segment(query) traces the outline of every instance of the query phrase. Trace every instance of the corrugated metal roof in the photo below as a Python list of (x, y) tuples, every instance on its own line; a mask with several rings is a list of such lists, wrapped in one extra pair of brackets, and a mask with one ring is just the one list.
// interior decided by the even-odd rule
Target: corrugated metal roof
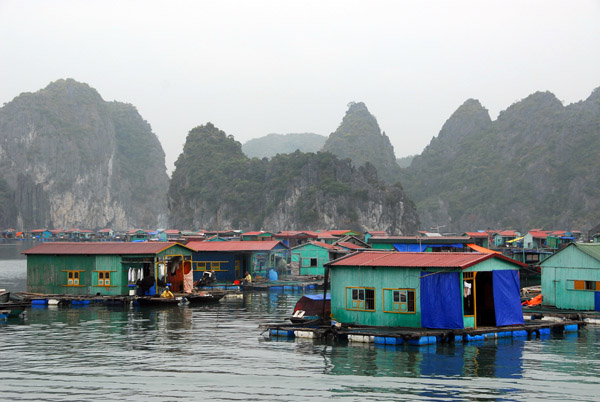
[(187, 243), (188, 247), (196, 251), (269, 251), (274, 249), (279, 244), (286, 246), (278, 241), (216, 241), (212, 242), (200, 241), (192, 241)]
[(465, 235), (469, 236), (473, 238), (488, 238), (489, 236), (490, 235), (486, 232), (465, 232)]
[(336, 244), (342, 247), (354, 250), (358, 250), (363, 248), (365, 247), (362, 247), (350, 242), (338, 242)]
[(498, 232), (498, 236), (499, 235), (503, 237), (506, 237), (519, 236), (519, 235), (516, 231), (510, 230), (506, 230)]
[(571, 243), (574, 245), (580, 250), (597, 260), (600, 261), (600, 243), (591, 244), (577, 243)]
[(423, 253), (401, 252), (364, 251), (360, 251), (336, 260), (326, 265), (333, 266), (354, 266), (358, 267), (363, 266), (398, 267), (421, 268), (456, 268), (464, 269), (491, 258), (500, 258), (521, 266), (525, 265), (507, 257), (497, 254), (467, 253)]
[(548, 232), (544, 231), (529, 231), (529, 234), (534, 238), (547, 238), (548, 234)]
[(97, 255), (101, 254), (106, 255), (143, 254), (156, 254), (179, 243), (173, 242), (94, 242), (87, 243), (74, 242), (51, 242), (40, 244), (22, 253), (28, 255), (44, 254), (67, 255)]

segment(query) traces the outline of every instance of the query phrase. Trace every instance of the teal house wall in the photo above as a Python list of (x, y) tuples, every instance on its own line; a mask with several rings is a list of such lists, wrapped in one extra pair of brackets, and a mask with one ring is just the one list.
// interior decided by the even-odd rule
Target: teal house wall
[[(419, 286), (421, 271), (417, 269), (405, 269), (389, 267), (337, 267), (330, 272), (331, 284), (331, 311), (333, 318), (340, 322), (374, 326), (394, 326), (421, 327), (421, 320), (420, 305), (416, 301), (420, 299)], [(405, 313), (394, 312), (390, 304), (392, 299), (389, 293), (389, 289), (415, 289), (415, 312)], [(369, 288), (374, 290), (375, 311), (366, 311), (364, 306), (351, 306), (351, 291), (357, 288)]]
[(320, 275), (324, 275), (325, 271), (324, 265), (330, 261), (330, 249), (333, 247), (313, 242), (309, 242), (295, 247), (291, 251), (291, 258), (292, 262), (297, 262), (299, 265), (299, 274), (303, 276)]
[[(424, 295), (422, 287), (424, 277), (445, 274), (455, 275), (447, 278), (452, 282), (452, 294), (444, 294), (439, 300), (451, 300), (457, 323), (456, 328), (470, 328), (496, 325), (496, 310), (494, 306), (494, 298), (507, 296), (510, 301), (498, 308), (502, 309), (502, 314), (508, 311), (511, 319), (518, 323), (522, 323), (523, 318), (520, 301), (518, 277), (518, 269), (522, 264), (499, 254), (465, 253), (408, 253), (377, 251), (364, 251), (330, 262), (327, 266), (330, 270), (331, 311), (333, 319), (345, 324), (390, 327), (400, 326), (417, 328), (425, 326), (422, 305)], [(507, 277), (517, 279), (512, 284), (511, 293), (506, 293), (499, 284), (494, 285), (494, 276), (496, 271), (514, 271)], [(465, 287), (471, 290), (467, 297)], [(466, 306), (472, 306), (472, 311), (468, 311)], [(437, 298), (438, 292), (433, 295), (429, 297)], [(448, 288), (439, 288), (440, 292), (444, 291)], [(443, 311), (443, 303), (440, 307)]]
[(87, 244), (77, 243), (44, 243), (24, 252), (27, 257), (27, 290), (34, 293), (68, 295), (129, 295), (131, 286), (136, 284), (129, 280), (129, 268), (141, 268), (145, 267), (151, 276), (159, 277), (158, 265), (164, 264), (176, 257), (183, 261), (187, 260), (191, 261), (193, 251), (182, 245), (171, 243), (135, 243), (131, 244), (119, 243), (100, 242)]
[(564, 309), (587, 310), (595, 310), (600, 311), (600, 244), (589, 244), (573, 243), (541, 262), (542, 271), (541, 275), (542, 297), (542, 304)]

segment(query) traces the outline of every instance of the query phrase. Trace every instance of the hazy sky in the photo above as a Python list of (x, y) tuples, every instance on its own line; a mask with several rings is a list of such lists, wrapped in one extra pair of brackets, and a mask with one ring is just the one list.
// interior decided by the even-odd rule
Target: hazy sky
[(134, 104), (156, 133), (165, 149), (169, 171), (182, 149), (188, 131), (209, 121), (241, 142), (270, 133), (313, 132), (327, 136), (338, 127), (351, 101), (364, 102), (391, 140), (398, 157), (420, 153), (456, 109), (468, 98), (479, 99), (494, 120), (499, 112), (536, 91), (552, 91), (565, 105), (587, 98), (600, 83), (600, 1), (503, 0), (499, 1), (283, 1), (148, 1), (54, 1), (0, 0), (0, 103), (9, 102), (22, 92), (34, 92), (61, 78), (72, 78), (96, 88), (103, 98)]

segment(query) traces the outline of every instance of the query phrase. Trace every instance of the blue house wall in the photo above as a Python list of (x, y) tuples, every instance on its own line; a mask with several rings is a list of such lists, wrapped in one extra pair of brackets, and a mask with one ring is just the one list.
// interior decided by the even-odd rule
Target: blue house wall
[[(231, 252), (215, 252), (201, 251), (193, 253), (193, 260), (192, 265), (193, 269), (194, 281), (199, 280), (203, 275), (205, 271), (212, 271), (215, 275), (217, 282), (232, 282), (237, 279), (235, 269), (236, 254)], [(243, 257), (239, 255), (237, 257), (239, 261)]]

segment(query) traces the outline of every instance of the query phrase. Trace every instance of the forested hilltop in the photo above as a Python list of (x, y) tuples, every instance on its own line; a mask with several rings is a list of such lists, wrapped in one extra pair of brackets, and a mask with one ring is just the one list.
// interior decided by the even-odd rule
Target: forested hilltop
[(265, 157), (269, 158), (279, 154), (285, 154), (292, 153), (299, 149), (302, 152), (315, 152), (320, 151), (328, 137), (312, 133), (292, 133), (283, 135), (273, 133), (259, 138), (251, 139), (242, 145), (243, 152), (250, 158), (256, 157), (261, 158)]
[(492, 121), (487, 110), (476, 100), (467, 100), (445, 123), (440, 132), (403, 173), (401, 179), (409, 197), (416, 203), (423, 226), (427, 228), (446, 224), (445, 231), (456, 232), (478, 229), (501, 228), (527, 229), (534, 227), (553, 229), (586, 229), (598, 223), (600, 206), (600, 89), (595, 89), (587, 100), (565, 106), (550, 92), (537, 92), (511, 106), (500, 114), (497, 120)]
[(350, 158), (354, 166), (362, 166), (368, 162), (374, 165), (383, 181), (390, 184), (396, 183), (399, 179), (400, 168), (397, 163), (393, 147), (384, 131), (382, 134), (376, 119), (368, 110), (365, 104), (361, 102), (351, 102), (347, 111), (339, 127), (328, 138), (322, 150), (330, 152), (341, 158)]
[(168, 184), (164, 153), (160, 143), (147, 122), (143, 120), (133, 105), (116, 102), (105, 102), (97, 91), (85, 84), (69, 79), (55, 81), (36, 93), (23, 93), (0, 109), (0, 223), (1, 227), (13, 227), (19, 230), (38, 228), (103, 228), (126, 229), (134, 227), (154, 227), (166, 225), (167, 209), (166, 191)]
[(386, 186), (378, 180), (376, 169), (370, 164), (357, 168), (353, 167), (349, 160), (340, 160), (332, 154), (324, 152), (308, 153), (297, 152), (275, 156), (271, 160), (246, 157), (242, 151), (241, 144), (209, 123), (189, 131), (183, 151), (176, 162), (169, 190), (170, 226), (184, 228), (217, 228), (264, 229), (273, 231), (345, 228), (359, 230), (385, 230), (394, 234), (412, 234), (418, 228), (418, 220), (413, 203), (407, 199), (400, 186)]

